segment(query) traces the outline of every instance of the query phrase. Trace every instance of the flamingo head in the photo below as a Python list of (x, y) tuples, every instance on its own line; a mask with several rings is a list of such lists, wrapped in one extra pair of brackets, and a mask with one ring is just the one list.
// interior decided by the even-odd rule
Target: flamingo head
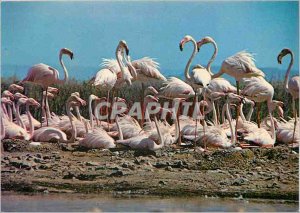
[(197, 42), (197, 45), (198, 53), (202, 45), (214, 42), (214, 41), (211, 37), (207, 36), (201, 39), (201, 40)]
[[(52, 92), (47, 92), (47, 97), (52, 99), (53, 97), (54, 99), (54, 94), (50, 93)], [(43, 91), (43, 95), (45, 96), (46, 95), (46, 91)]]
[(28, 98), (26, 101), (26, 104), (32, 106), (36, 107), (40, 107), (40, 105), (36, 100), (32, 98)]
[(158, 91), (152, 86), (150, 86), (146, 88), (144, 92), (144, 96), (149, 95), (147, 94), (156, 95), (158, 94)]
[(86, 101), (85, 101), (82, 99), (76, 94), (72, 93), (70, 97), (68, 98), (67, 103), (71, 104), (69, 105), (74, 105), (74, 103), (72, 104), (69, 103), (73, 102), (77, 102), (77, 104), (81, 106), (85, 106), (86, 105)]
[(67, 48), (62, 48), (60, 51), (60, 55), (66, 54), (67, 56), (68, 54), (71, 60), (74, 58), (74, 55), (72, 51)]
[(18, 92), (14, 94), (14, 99), (17, 100), (21, 98), (26, 98), (28, 97)]
[(192, 36), (188, 35), (187, 35), (180, 41), (179, 45), (180, 51), (184, 51), (183, 50), (185, 43), (189, 42), (189, 41), (193, 40)]
[(234, 102), (234, 101), (242, 103), (245, 103), (244, 98), (241, 96), (234, 93), (229, 93), (228, 92), (227, 97), (229, 100)]
[(124, 50), (125, 50), (126, 55), (129, 55), (129, 49), (127, 44), (125, 40), (121, 40), (119, 43), (118, 47)]
[(101, 99), (97, 96), (93, 94), (92, 93), (89, 97), (90, 100), (98, 100)]
[(147, 103), (154, 102), (158, 102), (158, 98), (151, 95), (147, 95), (144, 99), (144, 103), (146, 104)]
[(14, 96), (13, 95), (9, 90), (5, 90), (4, 92), (3, 90), (2, 96), (4, 97), (11, 98), (9, 99), (14, 100)]
[(59, 90), (58, 88), (52, 87), (48, 87), (47, 91), (48, 89), (48, 92), (55, 94), (58, 94)]
[(22, 104), (26, 104), (26, 102), (28, 98), (22, 98), (24, 97), (18, 99), (18, 104), (21, 105)]
[(292, 51), (288, 48), (284, 48), (284, 50), (283, 48), (277, 57), (277, 60), (280, 65), (282, 62), (282, 58), (288, 54), (289, 54), (293, 55)]
[(1, 99), (1, 103), (12, 105), (13, 102), (9, 99), (5, 97), (2, 97)]
[(210, 98), (213, 100), (217, 100), (220, 99), (220, 98), (225, 96), (226, 94), (222, 92), (213, 92), (210, 94)]
[(9, 91), (13, 92), (17, 91), (15, 92), (23, 92), (24, 91), (24, 87), (21, 86), (16, 84), (11, 84), (8, 88)]

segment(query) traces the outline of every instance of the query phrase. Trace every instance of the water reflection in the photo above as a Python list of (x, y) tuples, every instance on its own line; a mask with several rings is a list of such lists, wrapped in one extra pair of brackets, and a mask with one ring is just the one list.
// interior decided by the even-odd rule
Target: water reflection
[(288, 203), (280, 201), (254, 200), (240, 200), (232, 199), (210, 198), (199, 197), (183, 198), (169, 198), (149, 197), (127, 198), (117, 198), (110, 195), (93, 195), (71, 194), (53, 194), (31, 195), (23, 195), (7, 193), (2, 193), (1, 199), (2, 203), (1, 211), (4, 211), (33, 212), (37, 211), (42, 212), (61, 211), (59, 212), (85, 211), (96, 212), (119, 211), (136, 212), (134, 211), (163, 212), (176, 212), (191, 211), (189, 212), (202, 211), (206, 212), (210, 211), (249, 212), (249, 211), (253, 212), (298, 211), (298, 203)]

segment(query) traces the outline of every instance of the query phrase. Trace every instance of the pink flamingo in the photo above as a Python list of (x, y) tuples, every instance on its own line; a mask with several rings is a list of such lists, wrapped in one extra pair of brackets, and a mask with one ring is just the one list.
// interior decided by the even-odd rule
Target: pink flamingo
[[(59, 71), (52, 67), (43, 63), (37, 64), (31, 67), (28, 72), (26, 77), (21, 81), (21, 83), (25, 82), (29, 82), (40, 85), (44, 92), (45, 90), (47, 94), (48, 87), (54, 84), (64, 84), (68, 79), (68, 72), (66, 68), (62, 59), (63, 54), (64, 55), (68, 55), (72, 61), (73, 57), (73, 52), (70, 50), (66, 48), (62, 48), (60, 51), (59, 56), (59, 61), (64, 71), (64, 79), (60, 80), (59, 77)], [(47, 122), (47, 126), (48, 124), (48, 120), (46, 116)], [(40, 104), (44, 106), (43, 102)], [(43, 95), (40, 96), (43, 98)]]
[(294, 58), (293, 52), (289, 49), (288, 48), (284, 48), (280, 53), (277, 58), (279, 64), (283, 63), (282, 62), (282, 58), (289, 54), (291, 57), (290, 63), (288, 68), (286, 72), (284, 83), (285, 90), (292, 95), (293, 104), (292, 102), (293, 110), (293, 114), (295, 119), (294, 122), (294, 126), (293, 139), (295, 134), (297, 123), (297, 112), (295, 104), (295, 102), (298, 98), (299, 99), (300, 78), (299, 76), (295, 76), (293, 77), (288, 81), (289, 76), (292, 66), (293, 66)]

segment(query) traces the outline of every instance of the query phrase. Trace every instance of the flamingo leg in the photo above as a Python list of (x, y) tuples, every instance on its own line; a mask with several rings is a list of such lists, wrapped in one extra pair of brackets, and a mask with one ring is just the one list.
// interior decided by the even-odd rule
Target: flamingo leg
[(179, 131), (178, 144), (180, 147), (181, 143), (181, 134), (180, 123), (179, 116), (180, 102), (179, 104), (176, 115), (177, 117)]
[(257, 104), (257, 120), (258, 128), (260, 128), (260, 112), (261, 104), (259, 101)]
[[(109, 108), (107, 105), (106, 110), (107, 120), (108, 132), (109, 130)], [(110, 90), (108, 90), (107, 95), (107, 102), (110, 103), (109, 98)]]
[(293, 111), (295, 121), (294, 122), (294, 126), (293, 133), (292, 142), (294, 143), (295, 138), (295, 134), (297, 123), (297, 113), (295, 104), (295, 100), (293, 97), (292, 101)]
[[(238, 102), (236, 110), (236, 124), (235, 133), (234, 138), (235, 136), (235, 142), (237, 139), (237, 133), (238, 127), (237, 129), (238, 125), (239, 111), (240, 107), (240, 103)], [(239, 88), (239, 81), (236, 81), (237, 91), (237, 95), (240, 95)]]
[(41, 107), (40, 114), (40, 118), (39, 116), (40, 120), (40, 125), (41, 123), (40, 127), (42, 127), (42, 116), (44, 108), (44, 96), (43, 95), (44, 89), (42, 86), (42, 90), (40, 102)]
[(144, 84), (142, 81), (141, 85), (142, 89), (142, 95), (140, 104), (141, 106), (142, 112), (142, 116), (141, 123), (140, 124), (142, 128), (144, 124), (145, 113), (144, 115), (144, 112), (145, 110), (143, 106), (144, 106), (144, 100), (142, 99), (144, 99), (143, 95), (144, 97), (145, 87), (144, 89)]
[[(45, 115), (46, 119), (47, 127), (49, 126), (48, 123), (48, 117), (46, 109), (46, 104), (44, 104), (44, 111), (46, 112)], [(46, 93), (45, 102), (48, 103), (48, 99), (47, 95), (48, 87), (46, 89)]]

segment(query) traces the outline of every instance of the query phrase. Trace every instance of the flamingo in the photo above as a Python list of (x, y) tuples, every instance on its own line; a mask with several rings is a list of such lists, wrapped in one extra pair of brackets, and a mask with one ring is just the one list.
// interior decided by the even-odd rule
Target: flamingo
[[(4, 122), (5, 134), (5, 138), (9, 138), (11, 139), (15, 138), (19, 139), (30, 140), (31, 137), (30, 136), (25, 129), (18, 125), (12, 122), (7, 119), (4, 118), (3, 120)], [(20, 98), (18, 101), (17, 106), (22, 105), (20, 104), (25, 104), (28, 99), (26, 98)], [(18, 122), (22, 122), (17, 112), (17, 116), (16, 119), (20, 121)], [(0, 100), (3, 101), (3, 99)]]
[[(217, 125), (215, 126), (207, 126), (206, 132), (205, 133), (200, 131), (198, 139), (205, 145), (205, 150), (207, 146), (211, 147), (224, 148), (229, 148), (234, 146), (236, 142), (236, 138), (235, 137), (231, 137), (230, 141), (227, 137), (227, 133), (221, 126)], [(226, 100), (225, 104), (226, 108), (226, 115), (228, 120), (231, 133), (232, 136), (234, 136), (234, 128), (232, 124), (231, 118), (231, 114), (229, 109), (229, 105), (232, 100), (236, 100), (236, 99), (240, 101), (242, 99), (238, 96), (236, 96), (232, 94), (227, 94), (226, 96)]]
[[(54, 140), (63, 143), (73, 143), (75, 140), (77, 136), (77, 131), (73, 120), (73, 116), (70, 111), (70, 108), (76, 106), (83, 106), (87, 103), (79, 97), (75, 95), (71, 95), (68, 99), (66, 103), (66, 107), (67, 113), (72, 130), (70, 139), (67, 139), (67, 135), (64, 132), (57, 128), (53, 127), (43, 127), (39, 129), (34, 131), (33, 138), (34, 141), (45, 142), (50, 142)], [(28, 109), (27, 111), (28, 115), (28, 119), (31, 119), (31, 115)]]
[[(235, 78), (236, 82), (237, 90), (237, 94), (240, 95), (239, 88), (239, 82), (240, 82), (242, 78), (260, 77), (265, 77), (265, 74), (259, 69), (255, 66), (254, 59), (253, 55), (245, 51), (241, 51), (232, 56), (229, 57), (223, 61), (221, 68), (218, 73), (214, 74), (211, 78), (216, 78), (221, 76), (221, 75), (225, 73)], [(239, 115), (239, 108), (240, 106), (238, 104), (237, 113), (237, 118)]]
[[(238, 123), (237, 127), (239, 132), (242, 133), (242, 137), (245, 141), (253, 143), (262, 147), (266, 147), (268, 148), (273, 147), (276, 141), (275, 123), (272, 114), (276, 107), (281, 105), (282, 103), (283, 102), (273, 101), (274, 100), (267, 102), (268, 106), (268, 115), (271, 122), (271, 124), (270, 128), (271, 132), (269, 133), (266, 129), (257, 127), (253, 122), (246, 121), (238, 122)], [(243, 145), (241, 144), (242, 147), (246, 148), (247, 146), (248, 145)]]
[(260, 127), (260, 103), (267, 101), (270, 104), (272, 100), (274, 95), (274, 90), (273, 86), (269, 83), (262, 77), (252, 77), (250, 78), (245, 78), (244, 77), (243, 82), (245, 85), (244, 89), (241, 92), (242, 95), (258, 104), (257, 109), (257, 119), (258, 127)]
[[(130, 70), (125, 66), (122, 58), (124, 58), (124, 53), (129, 54), (129, 49), (127, 44), (125, 40), (121, 40), (118, 45), (116, 49), (115, 56), (116, 54), (116, 60), (112, 59), (103, 59), (102, 65), (103, 67), (104, 68), (99, 71), (98, 71), (94, 79), (93, 85), (106, 91), (107, 91), (107, 99), (109, 102), (109, 95), (111, 90), (116, 87), (121, 88), (125, 82), (128, 86), (132, 85), (133, 76), (137, 77), (136, 76), (136, 72), (135, 69), (130, 69)], [(107, 108), (107, 115), (108, 113), (108, 106)]]
[(116, 143), (131, 147), (132, 148), (137, 149), (150, 150), (154, 151), (164, 147), (165, 143), (165, 141), (162, 136), (158, 123), (157, 119), (158, 118), (154, 117), (154, 120), (158, 136), (158, 141), (156, 142), (155, 138), (152, 138), (156, 136), (154, 134), (154, 136), (150, 134), (146, 135), (146, 134), (141, 135), (131, 138), (124, 140), (117, 140)]
[(193, 43), (194, 47), (194, 49), (191, 56), (188, 61), (185, 68), (185, 76), (186, 80), (190, 83), (192, 87), (196, 89), (201, 88), (208, 86), (211, 79), (211, 75), (210, 74), (206, 68), (200, 65), (198, 65), (195, 67), (193, 69), (190, 76), (189, 70), (193, 59), (197, 53), (197, 44), (194, 38), (188, 35), (186, 35), (180, 42), (179, 47), (182, 52), (185, 44), (186, 43), (191, 41)]
[(286, 48), (279, 53), (279, 54), (277, 58), (279, 64), (283, 63), (282, 62), (282, 58), (289, 54), (291, 57), (290, 63), (285, 75), (284, 86), (286, 91), (291, 94), (293, 102), (292, 104), (293, 108), (293, 114), (295, 119), (294, 122), (294, 128), (293, 137), (294, 139), (297, 123), (297, 112), (295, 104), (295, 102), (298, 98), (299, 99), (300, 78), (299, 76), (295, 76), (288, 80), (291, 69), (293, 65), (294, 60), (294, 56), (292, 51), (290, 49)]
[[(54, 84), (63, 84), (68, 81), (68, 72), (66, 68), (62, 59), (63, 54), (64, 55), (68, 55), (72, 61), (73, 57), (73, 52), (70, 50), (66, 48), (62, 48), (60, 51), (59, 56), (59, 61), (64, 71), (64, 79), (59, 79), (59, 71), (52, 67), (43, 63), (37, 64), (31, 67), (28, 72), (27, 75), (20, 83), (29, 82), (40, 85), (44, 92), (45, 90), (47, 94), (48, 87)], [(47, 122), (47, 127), (48, 125), (48, 119), (46, 116)], [(43, 106), (45, 104), (41, 103), (42, 107)], [(42, 96), (43, 99), (43, 93), (41, 96)]]

